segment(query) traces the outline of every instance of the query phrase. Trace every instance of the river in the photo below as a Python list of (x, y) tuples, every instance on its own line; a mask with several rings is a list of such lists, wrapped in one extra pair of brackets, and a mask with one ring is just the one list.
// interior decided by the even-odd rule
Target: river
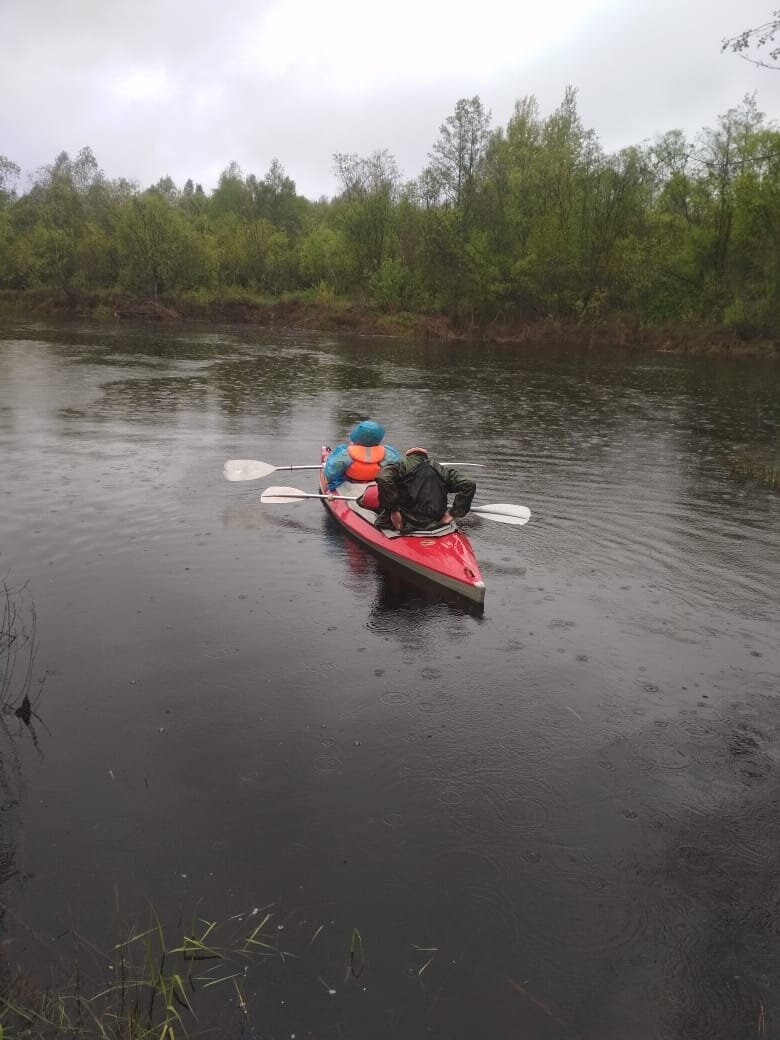
[[(780, 368), (756, 361), (353, 338), (240, 328), (5, 321), (0, 327), (0, 579), (23, 592), (21, 610), (36, 621), (30, 729), (11, 716), (4, 737), (2, 952), (42, 984), (67, 974), (77, 935), (106, 950), (152, 907), (168, 929), (195, 916), (229, 928), (261, 919), (273, 955), (245, 961), (239, 986), (215, 987), (222, 1036), (471, 1040), (476, 1037), (603, 1040), (739, 1040), (774, 1034), (780, 1009), (780, 903), (778, 897), (780, 500), (774, 491), (729, 472), (740, 452), (777, 450)], [(365, 415), (379, 419), (396, 448), (422, 443), (442, 459), (479, 462), (477, 502), (510, 501), (531, 507), (532, 520), (519, 529), (471, 517), (465, 523), (488, 585), (484, 614), (407, 581), (344, 536), (317, 502), (262, 506), (258, 492), (270, 482), (315, 489), (312, 473), (279, 473), (260, 483), (227, 483), (221, 469), (228, 457), (308, 465)]]

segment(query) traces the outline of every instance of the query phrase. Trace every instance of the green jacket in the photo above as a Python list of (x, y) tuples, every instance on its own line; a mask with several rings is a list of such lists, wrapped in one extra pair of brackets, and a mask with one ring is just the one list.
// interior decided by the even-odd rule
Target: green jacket
[[(421, 530), (432, 530), (439, 526), (438, 521), (416, 512), (411, 504), (401, 505), (399, 493), (399, 480), (415, 469), (424, 461), (424, 457), (416, 454), (405, 457), (400, 463), (395, 463), (384, 467), (377, 478), (377, 484), (382, 512), (377, 520), (377, 526), (387, 526), (389, 522), (389, 513), (400, 509), (406, 526)], [(475, 482), (452, 467), (445, 467), (429, 456), (428, 461), (432, 469), (439, 477), (447, 494), (451, 494), (455, 496), (449, 511), (454, 519), (462, 517), (469, 511), (476, 489)]]

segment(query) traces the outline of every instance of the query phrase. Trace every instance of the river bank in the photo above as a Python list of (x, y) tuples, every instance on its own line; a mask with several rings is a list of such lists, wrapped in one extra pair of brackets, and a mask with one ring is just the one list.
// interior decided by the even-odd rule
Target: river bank
[(250, 293), (220, 297), (195, 294), (179, 297), (141, 298), (121, 293), (63, 293), (29, 290), (0, 292), (0, 316), (34, 315), (112, 321), (143, 321), (158, 322), (203, 321), (372, 336), (403, 336), (425, 341), (479, 341), (522, 345), (551, 343), (578, 348), (606, 347), (674, 353), (768, 359), (780, 359), (780, 339), (751, 334), (749, 330), (679, 323), (648, 326), (634, 320), (612, 319), (579, 322), (548, 317), (535, 319), (507, 318), (463, 327), (445, 315), (383, 312), (369, 304), (330, 297), (290, 296), (263, 298)]

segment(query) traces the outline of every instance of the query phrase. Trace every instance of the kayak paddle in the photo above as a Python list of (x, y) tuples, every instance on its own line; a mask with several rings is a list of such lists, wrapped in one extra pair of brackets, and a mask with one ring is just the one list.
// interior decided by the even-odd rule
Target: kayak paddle
[(259, 479), (269, 475), (279, 469), (292, 470), (296, 469), (315, 470), (321, 469), (321, 465), (288, 466), (274, 466), (258, 460), (227, 460), (223, 467), (223, 474), (228, 481), (239, 481)]
[[(320, 470), (323, 465), (300, 465), (276, 466), (257, 460), (227, 460), (223, 467), (223, 474), (228, 481), (242, 481), (259, 479), (265, 477), (278, 470)], [(442, 465), (475, 468), (481, 468), (484, 464), (456, 462), (458, 463), (442, 463)]]
[[(506, 503), (497, 503), (480, 506), (472, 506), (470, 511), (485, 519), (492, 520), (496, 522), (520, 526), (525, 524), (530, 520), (531, 510), (524, 506)], [(311, 493), (290, 487), (269, 487), (261, 495), (260, 501), (265, 504), (283, 504), (299, 502), (305, 499), (315, 499), (357, 501), (357, 496), (344, 496), (337, 494)]]

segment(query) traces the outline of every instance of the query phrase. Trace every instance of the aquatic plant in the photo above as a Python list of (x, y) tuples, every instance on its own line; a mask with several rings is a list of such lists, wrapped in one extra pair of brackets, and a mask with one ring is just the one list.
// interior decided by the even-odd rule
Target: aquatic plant
[(30, 695), (32, 689), (35, 646), (36, 615), (34, 604), (27, 602), (27, 586), (10, 587), (4, 580), (0, 585), (0, 719), (5, 715), (15, 715), (29, 724), (29, 715), (32, 707)]
[(4, 581), (0, 583), (0, 884), (14, 874), (14, 843), (13, 839), (14, 819), (20, 803), (21, 767), (17, 744), (23, 723), (37, 748), (38, 740), (33, 720), (41, 721), (36, 710), (45, 675), (36, 689), (34, 682), (36, 615), (26, 584), (12, 587)]
[(750, 480), (764, 485), (776, 491), (780, 489), (780, 465), (774, 457), (746, 454), (739, 456), (732, 461), (731, 468), (731, 476), (736, 479)]
[(260, 958), (273, 958), (283, 963), (294, 954), (281, 948), (278, 931), (270, 930), (276, 912), (270, 907), (254, 908), (221, 924), (198, 916), (172, 942), (156, 912), (151, 910), (146, 928), (135, 928), (106, 955), (77, 935), (68, 979), (50, 989), (38, 988), (28, 974), (19, 972), (5, 983), (0, 1002), (0, 1039), (97, 1038), (101, 1040), (170, 1040), (190, 1036), (201, 1027), (196, 1006), (213, 987), (227, 987), (234, 1012), (239, 1018), (246, 1015), (245, 978), (250, 963)]
[[(142, 928), (133, 922), (122, 925), (125, 936), (106, 953), (71, 929), (72, 948), (52, 971), (49, 987), (39, 986), (28, 971), (5, 972), (0, 981), (0, 1040), (177, 1040), (206, 1035), (224, 1037), (250, 1032), (258, 981), (249, 974), (259, 963), (284, 969), (291, 958), (302, 965), (326, 926), (320, 923), (307, 941), (299, 930), (300, 953), (291, 952), (281, 940), (290, 916), (273, 903), (235, 915), (220, 923), (195, 912), (188, 926), (181, 924), (164, 926), (157, 911), (152, 907)], [(344, 984), (362, 978), (367, 963), (362, 934), (352, 927), (345, 955)], [(310, 962), (305, 972), (315, 979), (333, 996), (336, 987), (316, 973), (319, 969), (331, 977), (332, 965), (314, 968)], [(419, 976), (434, 958), (428, 956)], [(435, 952), (422, 947), (412, 947), (427, 954)], [(329, 959), (321, 950), (316, 960)]]

